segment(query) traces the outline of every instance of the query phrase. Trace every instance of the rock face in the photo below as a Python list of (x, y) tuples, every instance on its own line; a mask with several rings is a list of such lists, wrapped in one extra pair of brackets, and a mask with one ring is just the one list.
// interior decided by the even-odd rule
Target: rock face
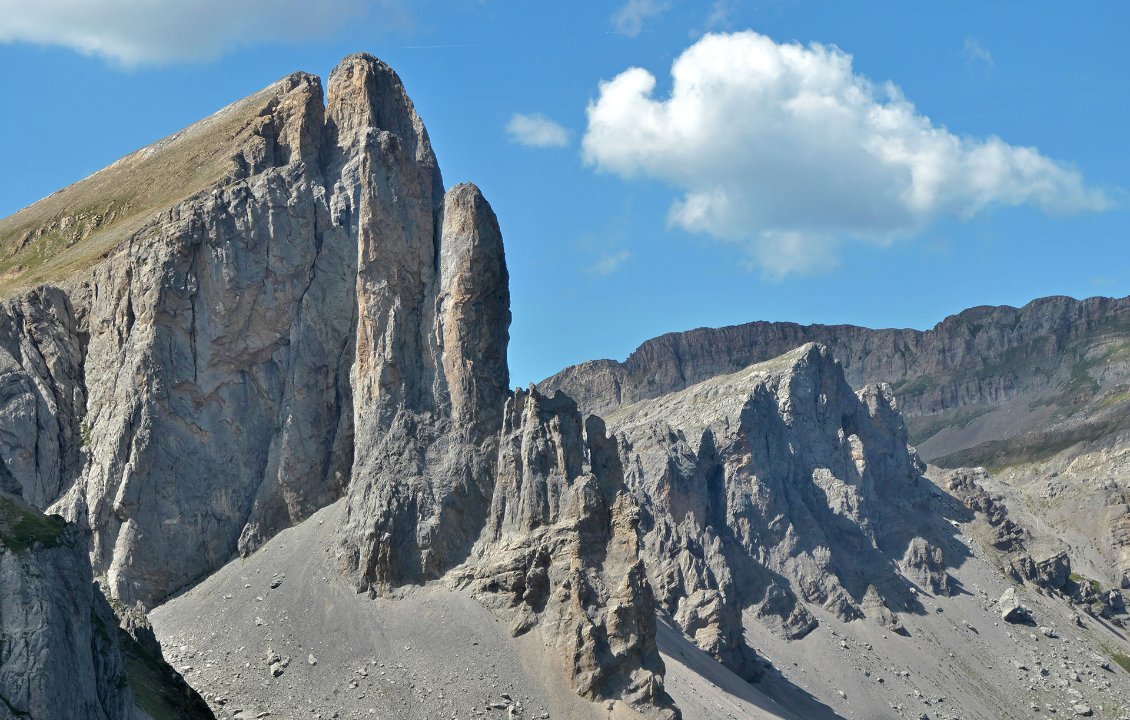
[[(829, 346), (853, 386), (882, 382), (890, 384), (911, 427), (913, 439), (931, 460), (949, 455), (947, 466), (987, 464), (1011, 455), (1022, 457), (1063, 442), (1068, 444), (1123, 428), (1125, 385), (1130, 376), (1130, 299), (1049, 297), (1037, 300), (1023, 307), (976, 307), (946, 319), (928, 331), (762, 322), (664, 335), (645, 342), (622, 363), (601, 359), (568, 368), (538, 384), (543, 393), (561, 389), (576, 399), (583, 411), (605, 414), (620, 406), (686, 388), (692, 384), (776, 357), (809, 341)], [(1081, 414), (1074, 423), (1053, 424), (1065, 414)], [(1122, 408), (1120, 414), (1109, 409), (1112, 399)], [(1035, 401), (1046, 411), (1023, 408)], [(1010, 402), (1018, 404), (1006, 418)]]
[(469, 562), (454, 572), (450, 581), (457, 587), (469, 588), (475, 597), (507, 618), (516, 637), (536, 627), (559, 654), (569, 683), (583, 696), (595, 700), (620, 698), (636, 706), (659, 706), (661, 718), (676, 715), (663, 688), (663, 667), (656, 644), (655, 603), (642, 556), (639, 538), (639, 510), (625, 485), (616, 438), (607, 438), (602, 421), (592, 416), (584, 426), (574, 401), (563, 395), (547, 398), (532, 389), (515, 393), (506, 403), (499, 446), (497, 473), (486, 526)]
[[(361, 142), (365, 148), (358, 150), (376, 184), (368, 190), (363, 179), (357, 214), (359, 240), (356, 360), (352, 376), (356, 414), (356, 449), (343, 542), (345, 565), (363, 584), (385, 587), (435, 578), (465, 558), (484, 523), (489, 500), (494, 449), (509, 380), (505, 357), (510, 319), (508, 277), (497, 219), (475, 186), (458, 185), (445, 194), (425, 130), (402, 89), (381, 90), (389, 70), (364, 58), (346, 62), (331, 75), (329, 127), (339, 127), (339, 142)], [(399, 93), (398, 116), (378, 117), (391, 104), (384, 100), (389, 92)], [(369, 127), (368, 133), (350, 140), (349, 128)], [(392, 130), (372, 130), (365, 122), (384, 122)], [(334, 97), (353, 97), (350, 104)], [(374, 88), (385, 95), (367, 94)]]
[[(0, 311), (0, 447), (9, 469), (28, 480), (28, 499), (74, 519), (90, 539), (94, 569), (118, 598), (151, 604), (342, 495), (354, 461), (354, 392), (357, 396), (357, 511), (399, 513), (366, 494), (381, 481), (369, 477), (374, 455), (399, 454), (398, 442), (424, 449), (415, 432), (447, 438), (421, 466), (442, 484), (498, 430), (508, 379), (504, 362), (509, 318), (507, 278), (497, 221), (476, 187), (461, 184), (446, 194), (425, 130), (394, 72), (374, 57), (348, 57), (331, 76), (325, 109), (319, 79), (299, 73), (220, 113), (242, 119), (244, 129), (210, 152), (231, 155), (226, 173), (192, 197), (156, 214), (89, 270), (69, 278), (65, 288), (43, 287), (9, 301)], [(425, 576), (462, 561), (484, 516), (489, 492), (481, 487), (492, 460), (488, 447), (478, 464), (448, 490), (386, 469), (420, 490), (418, 519), (376, 519), (369, 531), (393, 523), (418, 523), (422, 539), (444, 513), (467, 508), (469, 526), (447, 549), (424, 549), (420, 560), (397, 557), (395, 581)], [(171, 155), (205, 131), (191, 129), (152, 148), (152, 155)]]
[(133, 698), (127, 685), (124, 665), (119, 651), (115, 617), (93, 581), (84, 549), (76, 531), (59, 517), (47, 517), (23, 503), (10, 485), (0, 496), (0, 687), (0, 718), (32, 717), (43, 718), (81, 717), (108, 720), (132, 717)]
[(929, 583), (932, 591), (949, 592), (942, 552), (930, 544), (948, 533), (927, 509), (928, 493), (920, 461), (906, 449), (906, 432), (887, 387), (874, 385), (854, 394), (827, 348), (809, 344), (780, 358), (661, 397), (627, 406), (609, 416), (608, 423), (619, 439), (626, 484), (641, 509), (642, 554), (658, 603), (697, 644), (749, 679), (758, 676), (759, 665), (744, 639), (746, 618), (752, 617), (787, 638), (802, 638), (817, 625), (808, 605), (824, 608), (843, 621), (866, 617), (893, 624), (888, 608), (915, 611), (910, 582)]
[(85, 438), (81, 425), (86, 406), (83, 368), (85, 345), (69, 297), (57, 288), (43, 287), (0, 305), (0, 456), (7, 471), (20, 481), (22, 494), (34, 507), (46, 507), (74, 482), (83, 469), (82, 450)]
[[(356, 250), (349, 235), (331, 221), (330, 198), (320, 169), (323, 131), (321, 89), (317, 78), (298, 73), (220, 114), (243, 118), (249, 127), (216, 152), (231, 153), (228, 171), (220, 181), (156, 215), (89, 270), (70, 278), (65, 289), (44, 288), (9, 302), (0, 316), (6, 382), (0, 421), (8, 468), (28, 479), (27, 498), (75, 521), (90, 540), (94, 569), (117, 598), (151, 603), (225, 562), (237, 548), (248, 552), (266, 537), (341, 495), (352, 456), (348, 369), (351, 363)], [(169, 154), (198, 134), (192, 129), (151, 149), (154, 155)]]
[[(330, 76), (328, 127), (337, 128), (339, 147), (362, 144), (356, 152), (375, 179), (394, 178), (396, 184), (362, 182), (355, 216), (359, 231), (357, 338), (352, 380), (355, 409), (355, 457), (341, 537), (341, 560), (360, 588), (381, 594), (404, 584), (437, 579), (460, 564), (449, 580), (511, 618), (516, 635), (538, 626), (556, 645), (572, 687), (592, 700), (622, 699), (635, 707), (666, 706), (650, 590), (638, 555), (636, 517), (623, 492), (622, 478), (609, 469), (600, 479), (585, 468), (586, 447), (579, 414), (570, 400), (509, 393), (506, 354), (510, 318), (508, 281), (501, 236), (495, 216), (475, 186), (459, 185), (444, 194), (427, 135), (401, 88), (385, 89), (387, 70), (364, 57), (347, 61)], [(388, 93), (401, 96), (398, 114), (386, 115)]]
[(19, 482), (0, 465), (0, 718), (89, 718), (93, 720), (130, 720), (143, 717), (168, 717), (183, 720), (203, 720), (214, 717), (205, 704), (164, 661), (159, 645), (149, 630), (144, 667), (135, 667), (133, 656), (141, 626), (148, 628), (143, 616), (128, 625), (131, 631), (119, 628), (119, 619), (93, 580), (85, 548), (75, 527), (58, 516), (45, 516), (22, 500)]

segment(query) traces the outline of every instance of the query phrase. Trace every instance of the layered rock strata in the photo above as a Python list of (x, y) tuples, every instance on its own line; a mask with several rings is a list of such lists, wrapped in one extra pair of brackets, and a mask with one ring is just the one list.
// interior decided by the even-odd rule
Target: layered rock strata
[[(712, 377), (728, 374), (746, 365), (771, 359), (807, 342), (826, 344), (843, 365), (848, 382), (857, 387), (882, 381), (891, 385), (910, 424), (931, 459), (953, 455), (945, 461), (949, 467), (1013, 457), (1022, 458), (1125, 428), (1125, 391), (1130, 372), (1130, 298), (1092, 298), (1080, 301), (1065, 296), (1038, 299), (1022, 307), (976, 307), (947, 318), (928, 331), (764, 322), (667, 334), (644, 342), (623, 362), (596, 360), (567, 368), (538, 384), (543, 393), (562, 390), (576, 399), (583, 411), (605, 414), (621, 406), (682, 389)], [(1015, 399), (1039, 403), (1032, 413), (1013, 407), (1009, 418), (1002, 414)], [(1086, 416), (1071, 422), (1060, 422), (1079, 410)], [(991, 413), (1002, 407), (1001, 417)]]

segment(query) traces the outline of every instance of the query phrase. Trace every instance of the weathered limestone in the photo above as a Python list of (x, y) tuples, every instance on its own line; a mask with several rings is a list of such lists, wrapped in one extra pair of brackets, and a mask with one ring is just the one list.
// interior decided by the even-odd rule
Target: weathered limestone
[(70, 299), (58, 288), (44, 287), (0, 304), (0, 461), (11, 475), (19, 479), (23, 496), (36, 507), (45, 507), (56, 500), (74, 481), (83, 470), (82, 450), (89, 438), (89, 428), (84, 431), (82, 422), (86, 407), (86, 392), (82, 377), (85, 345)]
[(10, 482), (0, 496), (0, 718), (90, 718), (94, 720), (124, 720), (132, 717), (133, 701), (119, 649), (115, 617), (92, 578), (85, 551), (76, 531), (60, 518), (44, 516), (9, 491), (16, 489)]
[(655, 717), (677, 717), (670, 699), (663, 690), (663, 666), (656, 646), (655, 605), (639, 543), (639, 510), (624, 484), (616, 438), (607, 438), (602, 421), (592, 416), (583, 426), (574, 401), (563, 395), (548, 399), (532, 389), (515, 393), (506, 403), (494, 490), (486, 526), (470, 560), (451, 574), (450, 583), (470, 589), (474, 596), (507, 619), (515, 636), (536, 630), (557, 652), (569, 683), (583, 696), (595, 700), (620, 700)]
[(500, 231), (492, 211), (475, 186), (461, 184), (444, 194), (426, 132), (394, 73), (376, 59), (354, 55), (331, 75), (327, 126), (338, 133), (338, 142), (364, 145), (357, 151), (370, 179), (360, 181), (360, 200), (353, 215), (358, 235), (358, 317), (352, 382), (355, 412), (355, 454), (346, 519), (342, 532), (342, 563), (362, 587), (378, 589), (435, 578), (465, 559), (484, 523), (491, 489), (494, 448), (509, 380), (505, 360), (510, 316), (508, 282)]
[[(626, 483), (640, 505), (645, 563), (659, 603), (697, 644), (746, 677), (755, 678), (760, 668), (743, 638), (743, 614), (748, 612), (787, 638), (802, 637), (816, 626), (807, 604), (822, 606), (845, 621), (867, 616), (892, 627), (897, 622), (878, 607), (906, 608), (912, 593), (898, 562), (928, 545), (918, 534), (947, 532), (927, 511), (928, 496), (920, 462), (906, 447), (906, 432), (886, 387), (867, 387), (856, 396), (826, 347), (807, 345), (776, 360), (624, 408), (608, 417), (609, 425), (620, 439)], [(944, 584), (946, 576), (930, 551), (929, 576)]]

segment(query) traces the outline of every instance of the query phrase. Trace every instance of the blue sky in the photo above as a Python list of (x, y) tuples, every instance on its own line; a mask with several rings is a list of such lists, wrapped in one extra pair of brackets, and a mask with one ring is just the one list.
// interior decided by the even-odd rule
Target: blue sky
[(642, 341), (663, 332), (761, 319), (926, 328), (953, 312), (978, 304), (1022, 304), (1038, 296), (1130, 295), (1128, 178), (1130, 91), (1122, 32), (1130, 23), (1125, 3), (947, 3), (631, 0), (569, 3), (328, 0), (319, 13), (298, 0), (175, 3), (168, 0), (42, 0), (35, 4), (0, 0), (0, 91), (8, 101), (0, 119), (0, 215), (5, 215), (298, 69), (325, 76), (342, 56), (361, 49), (377, 55), (398, 70), (428, 126), (447, 184), (477, 182), (498, 213), (507, 245), (514, 313), (510, 354), (513, 385), (537, 380), (570, 363), (601, 357), (622, 358)]

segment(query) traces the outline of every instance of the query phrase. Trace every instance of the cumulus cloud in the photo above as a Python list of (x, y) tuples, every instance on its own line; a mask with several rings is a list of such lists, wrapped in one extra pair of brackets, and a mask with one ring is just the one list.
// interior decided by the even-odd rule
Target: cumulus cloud
[(506, 131), (512, 142), (531, 147), (545, 148), (550, 147), (562, 147), (568, 144), (569, 134), (566, 128), (541, 114), (529, 114), (515, 113), (509, 120), (506, 126)]
[(601, 84), (598, 98), (590, 104), (581, 153), (590, 166), (628, 178), (644, 176), (663, 180), (684, 193), (671, 206), (668, 219), (672, 225), (741, 243), (768, 276), (821, 271), (833, 265), (837, 246), (858, 241), (884, 244), (919, 233), (940, 216), (970, 218), (993, 206), (1031, 205), (1051, 214), (1102, 210), (1110, 204), (1103, 192), (1086, 186), (1079, 172), (1028, 147), (1011, 146), (996, 136), (983, 139), (960, 137), (927, 119), (893, 84), (877, 84), (853, 72), (852, 57), (834, 46), (781, 44), (754, 32), (706, 35), (674, 61), (670, 95), (655, 98), (656, 78), (644, 69), (632, 68)]
[(666, 0), (627, 0), (613, 15), (611, 19), (614, 29), (619, 33), (632, 37), (636, 37), (642, 32), (644, 23), (651, 18), (660, 15), (669, 9), (671, 3)]
[(322, 0), (315, 7), (301, 0), (120, 0), (0, 0), (0, 42), (22, 42), (64, 46), (85, 54), (99, 56), (124, 66), (214, 59), (237, 47), (267, 41), (295, 41), (327, 36), (348, 22), (365, 14), (370, 7), (388, 11), (390, 0)]

